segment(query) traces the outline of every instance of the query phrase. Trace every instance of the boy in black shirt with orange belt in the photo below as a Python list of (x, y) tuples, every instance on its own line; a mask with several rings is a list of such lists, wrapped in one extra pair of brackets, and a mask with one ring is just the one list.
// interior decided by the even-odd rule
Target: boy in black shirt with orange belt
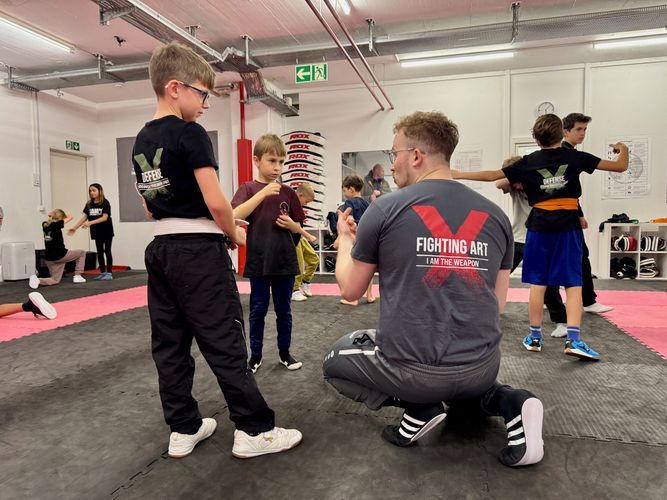
[(603, 160), (588, 153), (561, 147), (563, 128), (560, 118), (552, 114), (546, 114), (537, 119), (533, 128), (533, 136), (541, 149), (500, 170), (473, 172), (453, 172), (455, 178), (472, 180), (493, 181), (506, 177), (512, 184), (521, 183), (532, 209), (526, 224), (527, 230), (522, 281), (531, 284), (529, 303), (530, 333), (523, 340), (524, 347), (530, 351), (542, 351), (542, 319), (545, 289), (550, 285), (566, 287), (567, 330), (565, 354), (585, 359), (598, 360), (601, 356), (580, 339), (580, 326), (582, 310), (582, 249), (583, 235), (578, 213), (578, 199), (581, 195), (580, 172), (592, 173), (596, 170), (624, 172), (628, 165), (628, 147), (620, 142), (612, 146), (619, 155), (617, 161)]
[(222, 192), (215, 171), (217, 167), (211, 142), (205, 130), (195, 122), (209, 107), (208, 99), (215, 82), (215, 73), (204, 59), (189, 48), (177, 43), (171, 43), (154, 51), (149, 66), (151, 82), (158, 100), (155, 116), (138, 134), (133, 151), (133, 160), (138, 190), (145, 202), (146, 211), (156, 220), (155, 239), (147, 246), (145, 258), (148, 275), (148, 303), (152, 332), (152, 351), (159, 378), (160, 393), (165, 419), (171, 428), (169, 455), (177, 459), (188, 455), (200, 441), (209, 437), (217, 426), (215, 419), (201, 417), (196, 400), (191, 395), (195, 364), (190, 352), (193, 338), (216, 377), (228, 405), (230, 418), (236, 426), (232, 454), (239, 459), (285, 451), (299, 444), (302, 438), (300, 431), (274, 427), (274, 412), (267, 406), (246, 363), (247, 355), (241, 304), (225, 242), (231, 240), (231, 246), (245, 245), (245, 232), (235, 226), (231, 205)]

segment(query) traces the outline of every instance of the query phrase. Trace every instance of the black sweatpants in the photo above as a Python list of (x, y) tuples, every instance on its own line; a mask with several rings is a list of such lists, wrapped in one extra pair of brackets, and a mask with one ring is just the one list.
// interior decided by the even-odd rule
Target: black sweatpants
[(202, 423), (196, 400), (191, 395), (195, 366), (194, 359), (191, 355), (191, 345), (194, 337), (203, 356), (216, 377), (228, 405), (230, 417), (238, 429), (250, 433), (263, 432), (274, 428), (274, 414), (261, 395), (253, 375), (247, 368), (247, 353), (241, 304), (226, 246), (218, 235), (189, 234), (158, 236), (146, 247), (145, 260), (148, 275), (148, 303), (152, 332), (152, 353), (158, 372), (160, 393), (165, 419), (172, 431), (187, 434), (196, 433)]
[[(112, 271), (113, 260), (111, 250), (113, 236), (106, 238), (99, 238), (95, 239), (96, 248), (98, 261), (99, 265), (100, 273), (104, 273), (107, 272), (111, 273)], [(104, 261), (106, 256), (106, 262)]]
[[(562, 300), (558, 286), (548, 286), (545, 291), (544, 302), (549, 312), (552, 323), (567, 323), (566, 307)], [(583, 306), (589, 306), (595, 303), (597, 296), (595, 292), (592, 276), (592, 270), (589, 257), (589, 251), (584, 240), (583, 243), (582, 272), (583, 285), (582, 290)], [(520, 264), (523, 259), (525, 243), (514, 242), (514, 255), (512, 271)]]

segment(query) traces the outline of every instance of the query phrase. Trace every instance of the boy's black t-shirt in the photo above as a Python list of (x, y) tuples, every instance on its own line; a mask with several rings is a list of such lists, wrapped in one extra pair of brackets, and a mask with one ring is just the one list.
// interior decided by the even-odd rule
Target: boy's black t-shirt
[(182, 218), (204, 218), (213, 219), (197, 183), (194, 173), (196, 168), (211, 167), (218, 169), (210, 139), (202, 126), (194, 122), (187, 122), (173, 115), (147, 122), (137, 136), (133, 150), (133, 163), (139, 191), (154, 219), (173, 217)]
[(104, 199), (101, 203), (89, 202), (84, 207), (83, 212), (87, 217), (87, 221), (93, 221), (101, 218), (104, 214), (108, 214), (108, 219), (104, 222), (89, 226), (91, 239), (95, 240), (99, 239), (101, 240), (108, 239), (114, 236), (113, 226), (111, 216), (111, 207), (108, 200)]
[[(544, 149), (534, 152), (511, 165), (502, 169), (510, 183), (521, 183), (531, 206), (543, 201), (560, 198), (579, 198), (581, 194), (581, 185), (579, 179), (581, 172), (593, 173), (601, 160), (597, 157), (588, 153), (560, 147), (553, 149)], [(556, 232), (573, 230), (581, 227), (578, 210), (548, 210), (533, 208), (525, 226), (530, 230), (541, 232)]]
[(64, 227), (64, 220), (52, 221), (51, 224), (43, 223), (43, 229), (45, 245), (45, 259), (49, 261), (55, 261), (64, 257), (67, 252), (64, 242), (62, 231)]

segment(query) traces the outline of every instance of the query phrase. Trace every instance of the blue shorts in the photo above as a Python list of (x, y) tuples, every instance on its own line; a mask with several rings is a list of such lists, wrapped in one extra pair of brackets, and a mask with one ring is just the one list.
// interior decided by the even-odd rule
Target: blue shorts
[(562, 232), (537, 232), (528, 230), (526, 238), (523, 263), (522, 282), (542, 286), (562, 286), (567, 287), (582, 286), (583, 232), (579, 229)]

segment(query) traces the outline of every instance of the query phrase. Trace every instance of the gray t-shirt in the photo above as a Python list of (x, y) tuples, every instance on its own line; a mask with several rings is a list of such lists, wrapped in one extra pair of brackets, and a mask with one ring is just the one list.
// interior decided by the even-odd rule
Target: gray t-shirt
[(527, 196), (523, 190), (518, 190), (511, 187), (509, 193), (512, 200), (513, 220), (512, 225), (514, 241), (518, 243), (525, 243), (527, 234), (526, 223), (532, 209), (529, 204)]
[(473, 190), (456, 181), (444, 180), (425, 180), (383, 196), (370, 205), (360, 221), (352, 257), (357, 260), (377, 265), (380, 279), (381, 309), (376, 341), (381, 352), (390, 359), (435, 366), (461, 365), (487, 358), (500, 342), (499, 312), (495, 289), (498, 269), (512, 269), (513, 239), (510, 221), (499, 207)]

